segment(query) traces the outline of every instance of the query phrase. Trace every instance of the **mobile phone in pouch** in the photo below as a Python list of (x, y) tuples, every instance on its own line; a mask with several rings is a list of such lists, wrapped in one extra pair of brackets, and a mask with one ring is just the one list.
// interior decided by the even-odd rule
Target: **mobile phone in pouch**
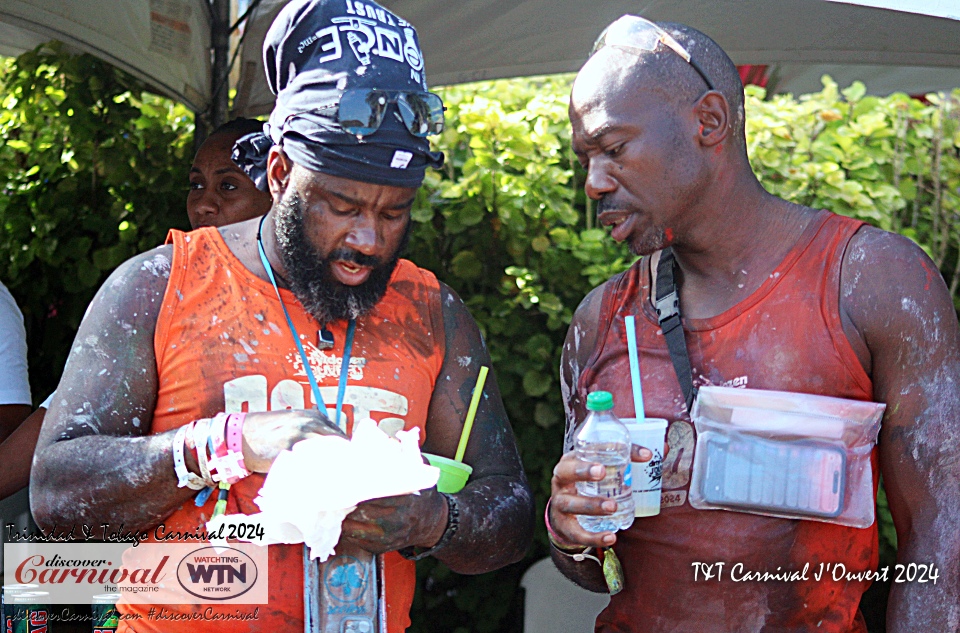
[(789, 515), (819, 517), (836, 517), (842, 512), (845, 484), (845, 456), (842, 450), (832, 445), (802, 441), (774, 441), (747, 435), (724, 436), (712, 434), (704, 442), (706, 457), (704, 481), (702, 489), (704, 500), (712, 505)]

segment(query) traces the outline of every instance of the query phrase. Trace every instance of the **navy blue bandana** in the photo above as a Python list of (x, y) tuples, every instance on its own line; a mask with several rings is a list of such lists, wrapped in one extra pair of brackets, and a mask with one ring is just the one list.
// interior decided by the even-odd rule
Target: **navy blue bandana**
[(400, 187), (419, 187), (427, 166), (438, 168), (443, 164), (443, 153), (430, 151), (428, 140), (411, 135), (401, 120), (396, 104), (390, 104), (379, 129), (365, 137), (345, 132), (337, 121), (337, 107), (343, 90), (361, 88), (408, 91), (427, 91), (422, 56), (414, 27), (374, 2), (347, 0), (293, 0), (284, 7), (268, 31), (264, 43), (264, 63), (268, 84), (278, 100), (263, 133), (248, 135), (238, 140), (232, 158), (262, 190), (267, 190), (266, 173), (267, 155), (272, 144), (282, 145), (291, 160), (314, 171), (358, 181)]

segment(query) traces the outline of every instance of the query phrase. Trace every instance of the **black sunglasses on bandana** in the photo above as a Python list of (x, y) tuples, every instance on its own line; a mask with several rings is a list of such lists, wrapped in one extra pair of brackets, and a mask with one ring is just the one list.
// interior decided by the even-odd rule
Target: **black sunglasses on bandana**
[(641, 17), (630, 15), (623, 15), (611, 24), (603, 31), (594, 44), (591, 55), (606, 46), (610, 46), (647, 52), (655, 51), (660, 42), (671, 49), (687, 62), (703, 79), (710, 90), (715, 90), (714, 84), (686, 49), (675, 40), (671, 35), (655, 24)]
[(338, 122), (345, 131), (358, 135), (368, 135), (373, 133), (380, 127), (389, 103), (396, 103), (403, 123), (411, 134), (419, 138), (443, 132), (445, 107), (440, 97), (432, 92), (406, 91), (398, 91), (357, 88), (344, 91), (338, 105)]

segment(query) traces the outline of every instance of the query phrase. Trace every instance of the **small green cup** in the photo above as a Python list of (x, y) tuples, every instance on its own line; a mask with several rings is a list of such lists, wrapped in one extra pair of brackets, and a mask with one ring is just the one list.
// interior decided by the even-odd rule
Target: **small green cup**
[(440, 477), (437, 484), (437, 488), (439, 492), (451, 494), (461, 491), (467, 482), (472, 472), (472, 467), (464, 463), (448, 458), (432, 454), (423, 453), (431, 465), (440, 469)]

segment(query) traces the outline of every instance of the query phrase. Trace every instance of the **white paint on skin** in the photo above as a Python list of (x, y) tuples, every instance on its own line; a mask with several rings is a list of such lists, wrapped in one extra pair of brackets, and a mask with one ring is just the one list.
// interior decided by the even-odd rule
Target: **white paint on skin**
[(858, 242), (851, 251), (850, 257), (850, 261), (855, 262), (861, 262), (865, 260), (867, 254), (866, 250), (862, 244)]
[(457, 359), (458, 364), (462, 367), (468, 367), (472, 362), (472, 357), (468, 356), (458, 356)]
[(847, 286), (844, 290), (843, 294), (844, 298), (850, 297), (856, 290), (859, 282), (861, 278), (861, 272), (857, 271), (853, 279)]
[(148, 271), (156, 277), (165, 278), (169, 278), (171, 263), (169, 259), (164, 254), (156, 254), (151, 259), (144, 262), (141, 268), (143, 270)]

